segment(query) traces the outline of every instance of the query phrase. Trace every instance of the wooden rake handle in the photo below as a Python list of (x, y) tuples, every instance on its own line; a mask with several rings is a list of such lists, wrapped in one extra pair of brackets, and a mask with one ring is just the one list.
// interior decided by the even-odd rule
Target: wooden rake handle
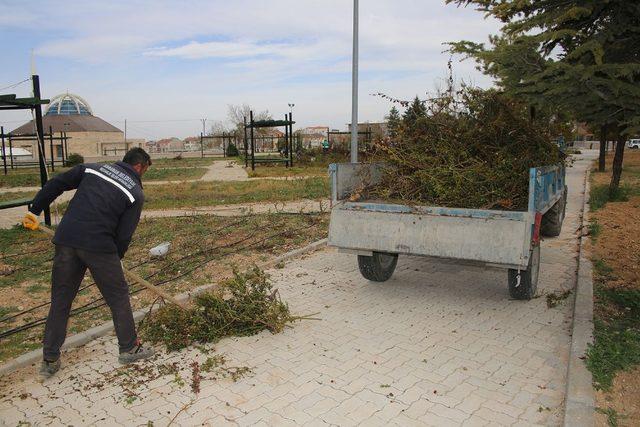
[[(162, 289), (152, 284), (137, 274), (123, 267), (123, 271), (126, 277), (132, 282), (139, 283), (152, 292), (157, 295), (181, 308), (181, 309), (185, 309), (186, 307), (171, 295)], [(40, 224), (38, 229), (50, 236), (54, 236), (54, 231), (44, 225)]]

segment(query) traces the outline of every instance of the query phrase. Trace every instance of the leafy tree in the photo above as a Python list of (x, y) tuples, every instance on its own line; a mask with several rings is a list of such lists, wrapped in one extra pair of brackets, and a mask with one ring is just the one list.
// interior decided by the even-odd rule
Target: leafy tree
[(480, 11), (503, 22), (502, 35), (490, 38), (490, 47), (478, 43), (463, 42), (453, 43), (452, 51), (474, 57), (484, 71), (498, 79), (498, 84), (506, 90), (525, 99), (534, 107), (555, 108), (571, 112), (578, 120), (586, 122), (595, 128), (605, 129), (617, 140), (610, 190), (611, 196), (617, 192), (622, 168), (625, 140), (640, 130), (640, 2), (623, 0), (445, 0), (460, 6), (474, 5)]
[(387, 127), (390, 138), (395, 138), (398, 132), (399, 128), (401, 124), (401, 118), (398, 110), (394, 105), (387, 117)]
[[(238, 105), (230, 104), (228, 106), (228, 119), (239, 132), (241, 134), (243, 133), (244, 119), (246, 118), (247, 123), (249, 122), (250, 112), (253, 108), (247, 104)], [(268, 110), (258, 112), (254, 111), (254, 121), (272, 120), (273, 118)], [(267, 131), (264, 129), (259, 128), (255, 131), (261, 135)]]

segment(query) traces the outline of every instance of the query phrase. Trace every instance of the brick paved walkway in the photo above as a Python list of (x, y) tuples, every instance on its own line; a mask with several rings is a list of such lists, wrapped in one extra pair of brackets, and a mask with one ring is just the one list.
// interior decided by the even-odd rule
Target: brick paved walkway
[(452, 263), (402, 256), (392, 280), (382, 284), (369, 283), (360, 277), (354, 257), (327, 249), (287, 264), (284, 268), (271, 271), (276, 286), (295, 314), (317, 313), (322, 320), (301, 322), (277, 335), (262, 333), (255, 336), (223, 340), (214, 347), (217, 354), (225, 354), (229, 366), (250, 366), (252, 373), (234, 382), (230, 379), (202, 380), (200, 393), (195, 395), (189, 387), (192, 360), (204, 361), (208, 356), (198, 349), (160, 355), (155, 364), (178, 362), (185, 385), (174, 374), (144, 382), (136, 388), (137, 399), (126, 399), (118, 379), (104, 380), (117, 366), (114, 336), (103, 337), (87, 347), (66, 353), (63, 369), (58, 376), (41, 384), (34, 380), (35, 368), (21, 370), (1, 380), (0, 419), (10, 426), (24, 420), (39, 425), (145, 425), (151, 420), (155, 426), (176, 425), (439, 425), (556, 425), (561, 422), (572, 305), (571, 298), (550, 309), (543, 295), (572, 288), (575, 271), (575, 240), (586, 160), (581, 160), (567, 173), (571, 197), (561, 237), (543, 241), (539, 294), (543, 296), (528, 302), (508, 300), (505, 270), (462, 266)]

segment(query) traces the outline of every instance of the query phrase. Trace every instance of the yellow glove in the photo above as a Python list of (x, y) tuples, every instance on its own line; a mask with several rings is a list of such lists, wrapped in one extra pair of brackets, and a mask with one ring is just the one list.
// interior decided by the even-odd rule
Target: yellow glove
[(27, 213), (23, 219), (22, 224), (25, 228), (36, 231), (38, 229), (40, 223), (37, 216), (30, 212), (27, 212)]

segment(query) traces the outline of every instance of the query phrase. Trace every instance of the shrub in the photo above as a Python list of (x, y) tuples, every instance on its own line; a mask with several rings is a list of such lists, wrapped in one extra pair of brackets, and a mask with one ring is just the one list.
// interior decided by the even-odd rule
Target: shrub
[(274, 333), (281, 332), (287, 324), (300, 318), (292, 316), (286, 303), (282, 302), (277, 291), (273, 289), (268, 277), (262, 270), (255, 268), (245, 273), (234, 272), (234, 277), (223, 282), (217, 290), (196, 295), (193, 307), (185, 310), (172, 305), (164, 306), (147, 318), (140, 331), (150, 343), (163, 343), (169, 351), (179, 350), (194, 343), (214, 343), (227, 336), (244, 336), (253, 335), (265, 329)]
[(234, 157), (239, 155), (239, 151), (235, 144), (231, 143), (230, 143), (227, 148), (227, 156), (230, 157)]
[(562, 163), (563, 156), (551, 138), (549, 120), (545, 118), (531, 119), (527, 105), (496, 91), (464, 87), (455, 93), (443, 93), (439, 97), (424, 101), (416, 100), (406, 111), (396, 138), (375, 143), (376, 155), (387, 164), (382, 181), (370, 190), (369, 197), (404, 201), (430, 205), (469, 208), (526, 209), (528, 198), (529, 168)]
[(73, 166), (84, 163), (84, 157), (81, 155), (77, 153), (73, 153), (69, 154), (66, 161), (66, 165), (69, 166)]

